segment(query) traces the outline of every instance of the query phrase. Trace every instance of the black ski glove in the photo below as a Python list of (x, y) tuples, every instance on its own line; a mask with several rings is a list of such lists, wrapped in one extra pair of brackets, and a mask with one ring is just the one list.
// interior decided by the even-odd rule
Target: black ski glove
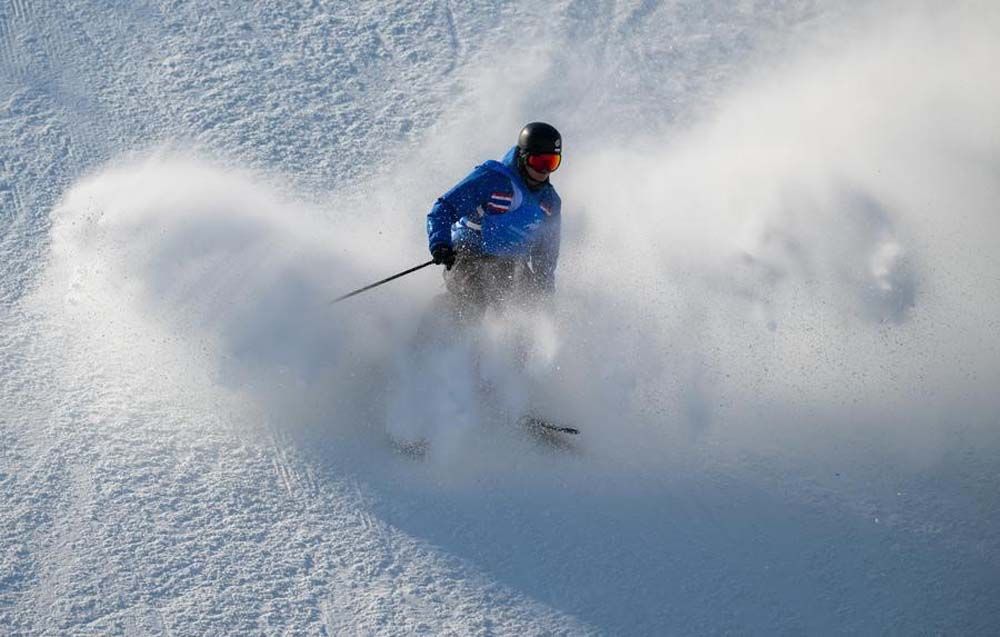
[(455, 253), (452, 247), (443, 244), (434, 247), (431, 252), (433, 260), (435, 264), (444, 264), (447, 270), (451, 269), (455, 262)]

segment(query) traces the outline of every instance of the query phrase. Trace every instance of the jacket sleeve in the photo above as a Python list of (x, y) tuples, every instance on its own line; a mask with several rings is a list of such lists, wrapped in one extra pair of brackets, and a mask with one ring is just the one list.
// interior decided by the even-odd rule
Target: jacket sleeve
[(427, 216), (427, 228), (429, 247), (432, 251), (437, 246), (443, 245), (452, 246), (451, 227), (458, 220), (474, 211), (488, 196), (490, 175), (487, 171), (478, 168), (438, 199)]
[(535, 249), (531, 255), (531, 265), (536, 285), (540, 291), (551, 294), (555, 289), (555, 272), (560, 251), (561, 233), (561, 215), (557, 209), (555, 214), (548, 219), (545, 228)]

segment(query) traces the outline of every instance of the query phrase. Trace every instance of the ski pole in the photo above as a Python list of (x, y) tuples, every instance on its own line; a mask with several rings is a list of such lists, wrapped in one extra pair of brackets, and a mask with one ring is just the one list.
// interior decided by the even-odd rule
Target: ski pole
[(359, 294), (421, 269), (434, 264), (434, 259), (426, 262), (386, 278), (353, 291), (333, 299), (329, 304), (334, 304), (351, 297)]

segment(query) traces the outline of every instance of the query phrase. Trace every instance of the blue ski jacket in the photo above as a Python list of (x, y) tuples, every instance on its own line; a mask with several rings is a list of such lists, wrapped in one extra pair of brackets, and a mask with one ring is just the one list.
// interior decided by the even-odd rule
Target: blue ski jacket
[(490, 256), (527, 258), (536, 277), (548, 290), (554, 286), (554, 274), (559, 254), (561, 200), (550, 182), (536, 190), (529, 189), (516, 167), (517, 147), (512, 147), (500, 162), (491, 160), (478, 166), (465, 178), (437, 200), (427, 217), (427, 229), (430, 249), (443, 245), (451, 245), (454, 249)]

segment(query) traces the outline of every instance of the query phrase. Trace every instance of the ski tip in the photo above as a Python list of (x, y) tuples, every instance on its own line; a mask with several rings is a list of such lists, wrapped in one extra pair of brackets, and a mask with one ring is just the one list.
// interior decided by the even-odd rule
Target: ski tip
[(520, 420), (522, 426), (549, 432), (563, 433), (573, 435), (580, 435), (580, 430), (576, 428), (558, 425), (535, 417), (525, 417)]

